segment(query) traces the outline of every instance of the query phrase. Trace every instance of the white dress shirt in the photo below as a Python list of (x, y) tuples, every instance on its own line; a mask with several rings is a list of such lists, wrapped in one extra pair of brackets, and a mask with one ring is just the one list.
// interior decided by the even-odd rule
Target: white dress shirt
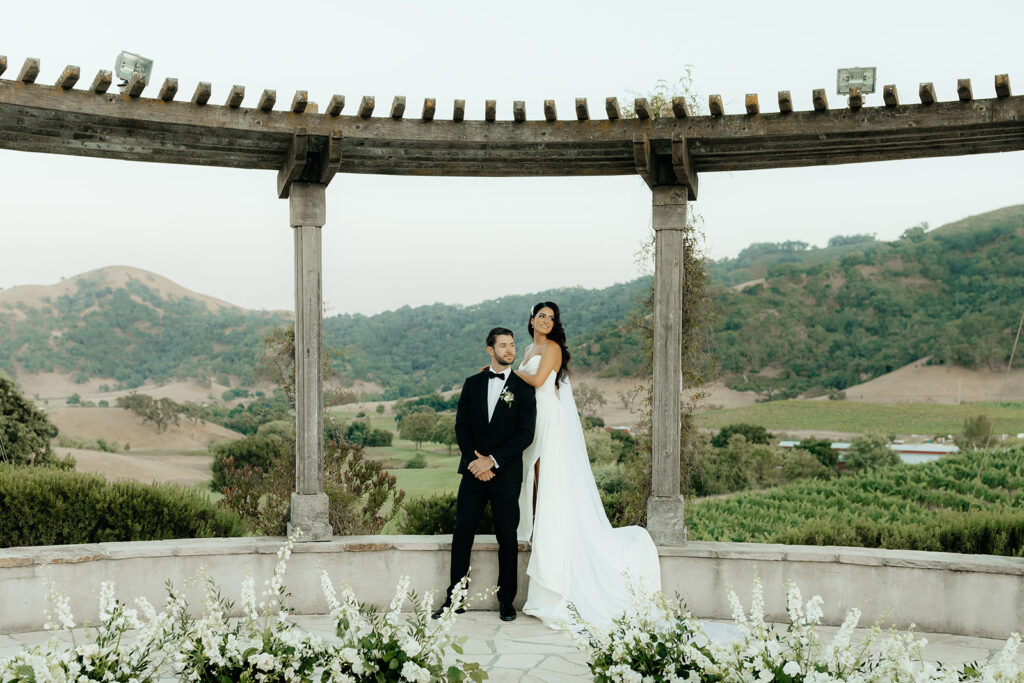
[[(502, 378), (494, 377), (489, 378), (488, 385), (487, 402), (489, 422), (492, 418), (501, 394), (512, 372), (511, 368), (506, 368), (501, 374)], [(495, 469), (498, 468), (497, 460), (490, 454)], [(493, 367), (488, 369), (493, 373)]]
[[(488, 407), (488, 420), (490, 421), (493, 417), (494, 412), (501, 393), (512, 370), (507, 368), (503, 373), (495, 373), (503, 375), (501, 378), (495, 377), (489, 378), (488, 385), (487, 403)], [(493, 367), (488, 371), (493, 372)]]

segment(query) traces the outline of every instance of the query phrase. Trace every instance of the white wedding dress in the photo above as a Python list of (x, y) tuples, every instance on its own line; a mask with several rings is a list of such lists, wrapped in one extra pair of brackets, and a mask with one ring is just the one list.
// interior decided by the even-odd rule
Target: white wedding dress
[[(556, 393), (556, 372), (552, 373), (536, 391), (537, 415), (534, 442), (523, 454), (524, 478), (520, 499), (519, 541), (532, 539), (532, 550), (527, 572), (529, 578), (528, 597), (522, 612), (539, 618), (549, 627), (562, 628), (573, 624), (568, 607), (571, 602), (587, 622), (606, 628), (633, 603), (628, 585), (641, 592), (652, 593), (661, 589), (660, 563), (657, 549), (646, 529), (637, 526), (613, 528), (607, 519), (590, 466), (581, 425), (569, 382), (563, 380)], [(520, 372), (536, 374), (540, 360), (539, 354), (520, 365)], [(540, 467), (535, 520), (533, 511), (534, 466), (539, 458)]]

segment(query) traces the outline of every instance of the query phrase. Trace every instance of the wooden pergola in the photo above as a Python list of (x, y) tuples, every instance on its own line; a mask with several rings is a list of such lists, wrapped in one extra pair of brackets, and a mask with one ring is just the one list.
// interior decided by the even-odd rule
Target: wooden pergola
[[(697, 200), (698, 175), (708, 172), (765, 169), (1024, 150), (1024, 96), (1012, 96), (1008, 75), (995, 76), (996, 98), (974, 100), (970, 80), (957, 81), (958, 101), (939, 102), (932, 83), (920, 84), (917, 103), (901, 104), (895, 86), (884, 86), (882, 106), (864, 108), (863, 94), (854, 89), (841, 108), (830, 108), (824, 89), (812, 91), (813, 111), (794, 111), (789, 91), (778, 92), (778, 113), (761, 113), (757, 94), (747, 94), (744, 113), (726, 115), (719, 95), (709, 97), (710, 116), (692, 116), (683, 98), (673, 98), (671, 115), (659, 116), (644, 98), (634, 101), (636, 118), (623, 119), (616, 97), (605, 100), (604, 116), (592, 120), (587, 99), (577, 98), (571, 118), (560, 120), (553, 100), (545, 100), (542, 119), (528, 119), (524, 102), (513, 102), (511, 119), (498, 119), (496, 101), (486, 100), (484, 120), (465, 120), (466, 101), (455, 100), (451, 120), (435, 119), (436, 100), (426, 99), (418, 116), (406, 117), (406, 98), (396, 96), (385, 116), (374, 116), (375, 98), (363, 96), (352, 114), (343, 114), (346, 98), (336, 94), (322, 111), (298, 90), (287, 107), (276, 108), (276, 91), (264, 90), (253, 107), (244, 107), (245, 87), (233, 85), (222, 105), (210, 104), (212, 85), (201, 81), (189, 100), (176, 100), (178, 80), (166, 78), (154, 97), (143, 97), (148, 83), (135, 75), (121, 94), (111, 93), (112, 73), (101, 70), (87, 88), (77, 88), (80, 68), (68, 65), (53, 86), (38, 84), (39, 59), (27, 59), (14, 79), (0, 78), (0, 148), (115, 159), (277, 171), (277, 196), (288, 199), (295, 242), (296, 478), (290, 525), (307, 541), (331, 536), (323, 484), (321, 344), (321, 228), (327, 223), (325, 189), (336, 173), (437, 176), (563, 176), (640, 175), (652, 190), (652, 221), (656, 236), (653, 458), (648, 528), (658, 545), (676, 545), (686, 538), (680, 482), (680, 457), (683, 248), (688, 202)], [(7, 58), (0, 56), (0, 77), (7, 69)]]

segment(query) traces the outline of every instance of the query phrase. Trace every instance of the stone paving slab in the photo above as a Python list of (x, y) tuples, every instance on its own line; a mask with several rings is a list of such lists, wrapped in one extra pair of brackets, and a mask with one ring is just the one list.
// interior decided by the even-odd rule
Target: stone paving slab
[[(548, 629), (537, 619), (520, 613), (516, 621), (508, 623), (499, 620), (496, 612), (471, 611), (457, 617), (453, 629), (454, 634), (468, 637), (461, 659), (479, 662), (489, 675), (489, 680), (495, 683), (519, 683), (592, 680), (583, 654), (579, 652), (565, 632)], [(925, 659), (957, 667), (970, 662), (984, 663), (1003, 648), (1004, 641), (992, 639), (919, 632), (918, 637), (927, 639), (924, 655)], [(55, 634), (62, 642), (70, 643), (70, 636), (65, 632), (37, 632), (0, 635), (0, 659), (8, 657), (27, 647), (44, 643)], [(334, 623), (328, 615), (300, 615), (293, 618), (301, 628), (320, 635), (329, 641), (334, 640)], [(839, 627), (819, 627), (819, 634), (827, 641), (832, 639)], [(861, 643), (868, 634), (868, 629), (858, 629), (851, 639)], [(1018, 659), (1024, 664), (1024, 651)]]

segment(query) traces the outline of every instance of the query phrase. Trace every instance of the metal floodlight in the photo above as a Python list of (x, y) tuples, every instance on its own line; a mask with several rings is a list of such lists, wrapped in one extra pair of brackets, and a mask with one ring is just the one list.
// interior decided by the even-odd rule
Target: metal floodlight
[(876, 71), (876, 67), (855, 67), (853, 68), (841, 68), (837, 70), (837, 94), (842, 95), (848, 95), (851, 88), (858, 88), (862, 94), (875, 93)]
[(153, 60), (123, 50), (118, 56), (115, 63), (115, 74), (125, 82), (121, 85), (126, 85), (134, 74), (141, 74), (148, 85), (153, 67)]

